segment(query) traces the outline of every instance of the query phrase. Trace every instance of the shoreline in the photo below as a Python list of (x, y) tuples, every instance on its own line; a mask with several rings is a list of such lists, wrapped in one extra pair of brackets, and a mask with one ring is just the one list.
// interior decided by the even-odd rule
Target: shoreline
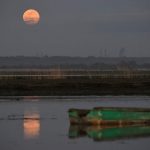
[(146, 101), (149, 101), (150, 100), (150, 96), (143, 96), (145, 95), (141, 96), (131, 95), (130, 96), (124, 95), (116, 96), (110, 95), (106, 95), (108, 96), (0, 96), (0, 103), (7, 102), (39, 102), (43, 101), (58, 102), (74, 102), (72, 101), (79, 102), (77, 101), (82, 102), (83, 100), (83, 102), (87, 101), (85, 102), (91, 102), (96, 101), (94, 102), (102, 101), (106, 101), (107, 103), (107, 100), (116, 101), (116, 100), (120, 101), (120, 97), (122, 100), (122, 97), (124, 102), (124, 100), (129, 101), (131, 97), (133, 101), (138, 101), (142, 99)]
[(102, 80), (96, 79), (92, 80), (84, 79), (80, 81), (75, 79), (73, 80), (67, 80), (63, 79), (61, 80), (42, 80), (38, 81), (32, 80), (6, 80), (0, 81), (0, 96), (53, 96), (57, 96), (61, 97), (66, 96), (104, 96), (109, 95), (118, 96), (122, 95), (131, 96), (137, 95), (146, 96), (150, 96), (150, 79), (145, 81), (144, 79), (138, 80), (130, 80), (126, 79), (122, 80), (118, 79), (119, 80), (111, 80), (109, 79), (104, 81)]
[(150, 72), (140, 71), (142, 72), (101, 72), (100, 71), (98, 75), (95, 75), (95, 72), (90, 72), (89, 75), (84, 73), (86, 75), (81, 75), (81, 72), (73, 72), (78, 74), (75, 75), (77, 76), (68, 75), (64, 75), (60, 73), (62, 72), (56, 72), (59, 74), (54, 74), (50, 75), (45, 73), (47, 72), (41, 72), (44, 74), (33, 74), (36, 72), (32, 72), (29, 76), (28, 74), (24, 76), (21, 75), (22, 72), (11, 75), (11, 71), (7, 76), (3, 75), (2, 75), (0, 79), (0, 96), (23, 96), (21, 95), (28, 96), (61, 96), (59, 97), (66, 96), (103, 96), (110, 95), (117, 96), (124, 95), (128, 96), (135, 95), (145, 95), (150, 96)]

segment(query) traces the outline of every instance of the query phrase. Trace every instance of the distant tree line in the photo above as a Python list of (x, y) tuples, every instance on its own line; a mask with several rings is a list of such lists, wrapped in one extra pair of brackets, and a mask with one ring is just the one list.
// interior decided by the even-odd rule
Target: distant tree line
[(148, 56), (147, 58), (143, 57), (139, 58), (133, 57), (121, 57), (123, 58), (117, 57), (105, 57), (107, 58), (101, 57), (91, 57), (93, 56), (87, 57), (75, 57), (59, 56), (47, 57), (49, 56), (39, 57), (29, 57), (21, 56), (17, 56), (15, 57), (0, 57), (0, 69), (7, 69), (11, 68), (22, 69), (30, 69), (34, 68), (43, 69), (57, 69), (55, 68), (64, 69), (90, 69), (109, 70), (127, 70), (146, 69), (150, 70), (150, 59)]

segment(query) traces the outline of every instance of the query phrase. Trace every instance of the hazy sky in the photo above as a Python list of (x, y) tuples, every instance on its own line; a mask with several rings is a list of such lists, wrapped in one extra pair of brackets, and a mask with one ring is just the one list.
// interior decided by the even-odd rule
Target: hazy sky
[[(108, 55), (118, 55), (118, 50), (123, 47), (127, 49), (127, 56), (150, 56), (150, 0), (0, 0), (0, 56), (13, 55), (44, 55), (46, 54), (50, 56), (58, 55), (60, 56), (64, 55), (73, 56), (87, 56), (91, 55), (95, 56), (99, 56), (102, 50), (106, 48), (108, 49)], [(39, 24), (34, 26), (30, 26), (25, 24), (22, 19), (23, 12), (29, 8), (37, 9), (41, 15), (41, 20)]]

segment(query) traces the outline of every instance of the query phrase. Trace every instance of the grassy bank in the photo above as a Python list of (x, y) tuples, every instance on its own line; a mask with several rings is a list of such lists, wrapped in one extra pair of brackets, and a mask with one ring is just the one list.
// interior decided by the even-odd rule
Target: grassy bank
[(33, 96), (31, 95), (46, 96), (56, 96), (54, 95), (62, 96), (67, 95), (65, 96), (78, 95), (150, 95), (150, 76), (148, 76), (144, 78), (137, 77), (131, 78), (114, 78), (110, 76), (109, 78), (95, 78), (77, 77), (54, 79), (44, 79), (44, 78), (39, 80), (35, 79), (21, 78), (14, 78), (0, 79), (0, 96), (17, 96), (28, 95)]

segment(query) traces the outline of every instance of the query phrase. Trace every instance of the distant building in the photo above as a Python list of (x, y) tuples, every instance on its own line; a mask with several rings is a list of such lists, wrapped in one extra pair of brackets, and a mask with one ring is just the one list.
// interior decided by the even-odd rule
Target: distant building
[(125, 48), (121, 48), (119, 51), (119, 57), (125, 57), (125, 53), (126, 49)]

